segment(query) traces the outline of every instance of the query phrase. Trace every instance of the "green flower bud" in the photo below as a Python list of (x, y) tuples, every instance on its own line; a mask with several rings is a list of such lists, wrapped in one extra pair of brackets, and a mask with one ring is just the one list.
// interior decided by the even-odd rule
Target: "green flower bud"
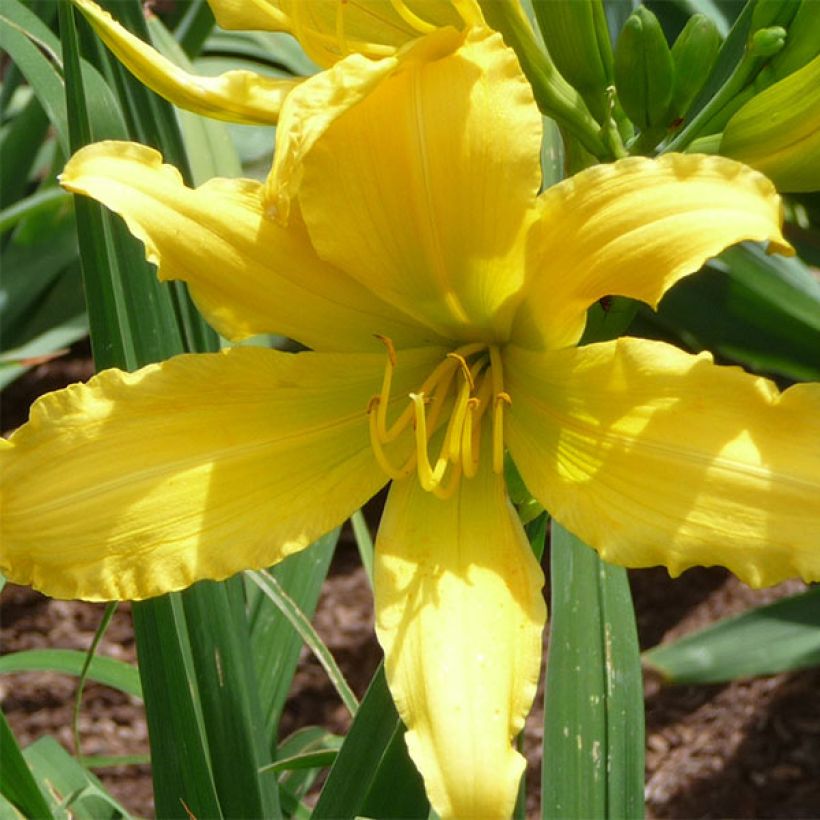
[(788, 25), (788, 36), (785, 46), (772, 60), (770, 64), (773, 70), (774, 79), (779, 80), (800, 69), (820, 53), (820, 4), (815, 0), (802, 0), (796, 14)]
[(605, 14), (601, 0), (534, 0), (533, 7), (546, 47), (555, 65), (563, 77), (582, 94), (594, 117), (602, 123), (608, 114), (607, 88), (613, 83), (613, 57)]
[(779, 26), (774, 26), (762, 29), (755, 31), (750, 40), (748, 50), (750, 55), (754, 57), (769, 57), (773, 56), (783, 49), (786, 41), (787, 33), (785, 29)]
[(746, 163), (766, 174), (774, 181), (779, 190), (786, 192), (802, 192), (820, 190), (820, 55), (802, 68), (753, 97), (728, 121), (720, 146), (720, 153)]
[(675, 72), (672, 56), (663, 31), (655, 15), (645, 7), (640, 6), (628, 18), (618, 38), (614, 58), (614, 75), (619, 98), (625, 112), (642, 131), (665, 126), (669, 121), (669, 111), (674, 85)]
[(690, 18), (671, 49), (675, 72), (674, 86), (670, 110), (671, 117), (675, 119), (683, 116), (689, 108), (693, 100), (703, 87), (713, 68), (722, 42), (721, 36), (714, 22), (705, 14), (695, 14)]

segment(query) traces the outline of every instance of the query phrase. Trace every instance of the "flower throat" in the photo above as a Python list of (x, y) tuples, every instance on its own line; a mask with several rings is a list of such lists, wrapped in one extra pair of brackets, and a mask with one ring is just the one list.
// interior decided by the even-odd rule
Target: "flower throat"
[[(368, 405), (371, 444), (377, 460), (392, 480), (405, 479), (416, 470), (421, 487), (441, 498), (449, 498), (458, 487), (462, 475), (471, 479), (477, 472), (482, 444), (482, 421), (491, 409), (493, 470), (500, 475), (504, 465), (503, 424), (504, 407), (512, 402), (503, 388), (503, 371), (500, 353), (496, 346), (477, 343), (464, 345), (447, 354), (417, 391), (409, 394), (410, 401), (392, 425), (388, 426), (387, 413), (396, 361), (396, 351), (390, 339), (379, 336), (387, 348), (387, 361), (380, 393), (372, 398)], [(403, 465), (395, 466), (384, 449), (412, 425), (416, 446)], [(429, 453), (431, 438), (442, 425), (444, 413), (450, 413), (437, 458), (432, 464)]]

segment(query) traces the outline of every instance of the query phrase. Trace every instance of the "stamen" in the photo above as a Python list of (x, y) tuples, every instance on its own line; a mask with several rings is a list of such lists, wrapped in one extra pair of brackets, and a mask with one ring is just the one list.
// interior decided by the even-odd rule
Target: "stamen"
[(345, 30), (345, 12), (347, 5), (346, 0), (342, 0), (337, 4), (336, 21), (336, 39), (340, 47), (340, 52), (341, 56), (345, 56), (351, 52), (348, 46)]
[[(378, 428), (377, 413), (370, 412), (370, 407), (368, 407), (371, 445), (375, 457), (378, 463), (389, 477), (394, 480), (400, 480), (409, 477), (415, 468), (415, 453), (413, 453), (403, 467), (397, 468), (389, 459), (383, 448), (383, 443), (378, 434)], [(380, 397), (373, 397), (370, 404), (380, 403)]]
[(404, 0), (390, 0), (391, 4), (398, 15), (410, 26), (416, 31), (422, 34), (430, 33), (436, 29), (435, 25), (431, 24), (419, 17), (408, 8)]
[(455, 407), (451, 416), (442, 450), (446, 453), (447, 460), (455, 464), (460, 460), (461, 450), (461, 439), (462, 431), (468, 412), (468, 407), (471, 400), (470, 395), (472, 383), (465, 380), (460, 388)]
[[(386, 427), (386, 416), (392, 385), (392, 377), (397, 361), (395, 348), (390, 338), (377, 334), (376, 337), (387, 347), (388, 359), (384, 373), (381, 391), (378, 397), (377, 418), (379, 435), (382, 441), (386, 443), (392, 439), (388, 437)], [(372, 398), (367, 410), (370, 412), (373, 402)]]
[(432, 493), (440, 499), (447, 500), (452, 496), (459, 485), (461, 476), (461, 464), (455, 464), (451, 470), (450, 480), (446, 488), (440, 485), (433, 488)]
[[(395, 347), (389, 337), (377, 336), (387, 349), (387, 358), (380, 393), (368, 402), (369, 429), (374, 456), (387, 475), (394, 480), (406, 478), (415, 470), (422, 488), (442, 498), (450, 497), (454, 493), (462, 474), (472, 477), (477, 472), (481, 420), (489, 405), (493, 390), (493, 381), (486, 369), (491, 359), (486, 355), (487, 346), (481, 343), (469, 344), (447, 354), (425, 381), (420, 390), (409, 394), (410, 403), (388, 429), (387, 419), (397, 358)], [(404, 465), (396, 467), (385, 451), (385, 446), (407, 430), (412, 422), (416, 447)], [(437, 428), (441, 414), (446, 411), (450, 414), (437, 458), (431, 465), (429, 451), (430, 437)], [(452, 391), (452, 382), (459, 370), (463, 378), (454, 397)], [(472, 397), (480, 376), (479, 397)], [(467, 359), (482, 353), (471, 365)]]
[(502, 391), (496, 394), (494, 401), (493, 426), (493, 469), (496, 474), (502, 474), (504, 469), (504, 447), (503, 432), (504, 428), (503, 411), (504, 405), (511, 406), (512, 402), (508, 393)]
[(472, 408), (471, 417), (468, 423), (470, 427), (470, 436), (469, 441), (465, 433), (462, 440), (462, 462), (465, 475), (469, 478), (473, 477), (476, 473), (479, 465), (481, 445), (481, 423), (489, 404), (492, 388), (490, 376), (485, 372)]
[(410, 393), (410, 398), (414, 405), (416, 425), (416, 464), (420, 483), (425, 491), (431, 491), (441, 482), (448, 464), (447, 459), (440, 456), (437, 460), (435, 467), (431, 466), (427, 449), (428, 441), (427, 429), (424, 406), (424, 398), (423, 394)]
[(462, 431), (461, 442), (461, 464), (464, 474), (468, 478), (472, 478), (476, 474), (478, 466), (478, 448), (481, 442), (476, 442), (478, 446), (476, 447), (475, 452), (473, 447), (474, 415), (480, 408), (481, 401), (475, 397), (471, 397), (468, 403), (468, 411), (466, 414)]
[(493, 471), (498, 474), (503, 473), (504, 463), (504, 443), (503, 439), (504, 425), (504, 405), (510, 406), (512, 403), (509, 394), (504, 390), (503, 369), (502, 357), (498, 348), (494, 345), (489, 348), (492, 374), (493, 392), (493, 416), (492, 429), (493, 451)]
[(447, 358), (455, 359), (460, 365), (463, 373), (469, 385), (470, 391), (474, 390), (475, 386), (474, 380), (466, 361), (463, 356), (460, 355), (456, 352), (447, 353)]
[(464, 22), (466, 27), (472, 27), (484, 25), (481, 13), (476, 7), (474, 0), (452, 0), (454, 6)]

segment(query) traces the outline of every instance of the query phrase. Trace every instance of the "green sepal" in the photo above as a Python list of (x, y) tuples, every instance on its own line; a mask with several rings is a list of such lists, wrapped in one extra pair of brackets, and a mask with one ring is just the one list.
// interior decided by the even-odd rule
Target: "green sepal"
[(670, 114), (673, 119), (683, 117), (689, 109), (696, 96), (704, 86), (712, 71), (722, 44), (722, 38), (715, 23), (706, 14), (694, 14), (689, 20), (675, 41), (671, 50), (675, 73), (673, 92), (670, 109)]
[(617, 40), (614, 58), (614, 75), (619, 98), (625, 112), (643, 132), (665, 126), (669, 120), (669, 110), (674, 87), (675, 71), (671, 52), (658, 19), (650, 10), (642, 6), (637, 8), (627, 20)]

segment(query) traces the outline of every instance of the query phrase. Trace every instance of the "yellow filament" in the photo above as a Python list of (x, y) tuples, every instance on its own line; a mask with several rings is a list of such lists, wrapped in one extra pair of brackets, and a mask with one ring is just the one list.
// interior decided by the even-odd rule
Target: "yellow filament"
[(345, 29), (345, 16), (346, 2), (339, 2), (337, 7), (336, 18), (336, 39), (340, 48), (340, 54), (344, 56), (351, 53), (351, 51), (348, 46)]
[(467, 478), (471, 478), (476, 474), (478, 466), (478, 445), (474, 451), (473, 444), (473, 438), (474, 430), (473, 417), (475, 412), (479, 410), (480, 406), (480, 400), (475, 397), (471, 397), (468, 403), (468, 411), (466, 414), (462, 431), (461, 442), (461, 464), (464, 474)]
[(416, 424), (416, 463), (419, 480), (424, 490), (430, 491), (441, 482), (448, 464), (447, 459), (440, 456), (437, 461), (435, 467), (431, 466), (427, 449), (428, 441), (423, 394), (410, 393), (410, 398), (414, 405)]
[(467, 27), (479, 26), (485, 24), (480, 9), (476, 6), (475, 0), (453, 0), (453, 4)]
[(481, 422), (489, 404), (491, 393), (491, 382), (486, 372), (472, 406), (470, 422), (470, 436), (468, 440), (465, 432), (462, 438), (462, 463), (465, 476), (471, 478), (476, 474), (480, 458), (481, 438)]
[(463, 373), (471, 391), (473, 390), (475, 386), (473, 377), (465, 359), (463, 356), (456, 352), (447, 353), (447, 357), (455, 360), (460, 364)]
[(383, 443), (378, 434), (377, 423), (377, 413), (371, 412), (372, 403), (380, 403), (379, 397), (374, 397), (371, 401), (371, 405), (368, 409), (369, 415), (370, 435), (373, 452), (378, 463), (389, 477), (394, 480), (400, 480), (408, 477), (413, 471), (415, 467), (415, 454), (414, 452), (402, 468), (395, 467), (388, 457), (383, 448)]
[(502, 474), (504, 467), (504, 447), (503, 432), (504, 428), (503, 411), (504, 405), (510, 406), (512, 402), (510, 396), (505, 392), (500, 392), (494, 396), (493, 427), (492, 431), (493, 439), (493, 469), (496, 474)]
[(512, 403), (509, 395), (504, 389), (502, 357), (499, 350), (495, 345), (489, 348), (492, 375), (493, 395), (493, 413), (492, 430), (493, 452), (493, 470), (498, 474), (503, 473), (504, 459), (504, 443), (503, 439), (504, 425), (504, 414), (503, 410), (505, 403), (508, 407)]
[(432, 489), (433, 494), (440, 499), (446, 500), (452, 496), (459, 485), (461, 476), (461, 464), (452, 466), (450, 480), (446, 487), (439, 485)]
[(465, 380), (460, 388), (455, 407), (452, 414), (445, 439), (447, 459), (454, 464), (460, 460), (461, 452), (461, 434), (468, 412), (468, 408), (470, 400), (470, 383)]
[(398, 15), (412, 28), (416, 31), (422, 34), (426, 34), (435, 30), (436, 26), (431, 24), (419, 17), (408, 8), (404, 0), (390, 0), (392, 6)]

